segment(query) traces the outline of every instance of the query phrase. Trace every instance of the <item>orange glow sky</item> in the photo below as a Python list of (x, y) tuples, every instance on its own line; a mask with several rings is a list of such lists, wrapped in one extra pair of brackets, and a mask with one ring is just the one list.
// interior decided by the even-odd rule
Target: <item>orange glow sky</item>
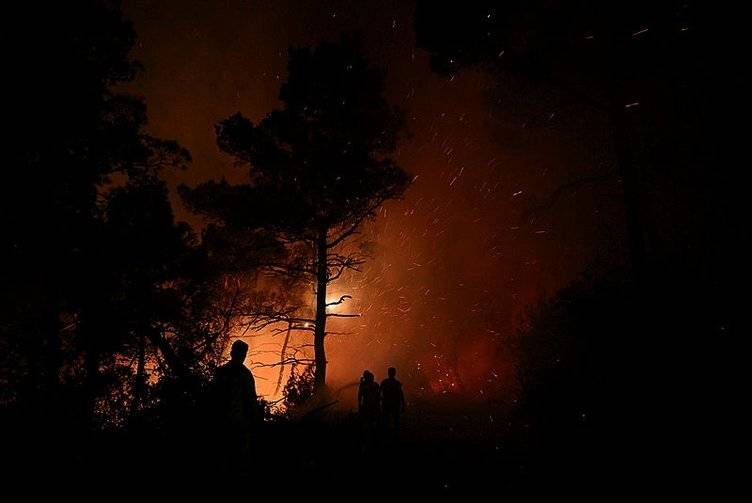
[[(146, 97), (152, 134), (176, 139), (191, 151), (194, 161), (191, 170), (165, 175), (172, 186), (184, 182), (190, 185), (213, 178), (242, 181), (245, 173), (219, 152), (214, 142), (213, 124), (238, 111), (256, 121), (275, 106), (279, 85), (284, 81), (288, 45), (312, 44), (345, 31), (361, 31), (371, 61), (388, 69), (388, 98), (408, 112), (410, 135), (401, 144), (397, 157), (402, 166), (417, 178), (402, 200), (389, 202), (364, 230), (364, 238), (376, 242), (374, 255), (361, 274), (343, 278), (331, 293), (353, 295), (351, 310), (364, 314), (360, 319), (341, 321), (353, 335), (328, 337), (329, 378), (334, 387), (355, 381), (365, 367), (373, 370), (379, 380), (393, 364), (411, 392), (461, 392), (479, 398), (513, 392), (515, 385), (512, 339), (529, 308), (579, 275), (609, 241), (616, 248), (621, 236), (612, 223), (619, 210), (613, 187), (585, 187), (562, 196), (550, 209), (532, 216), (528, 213), (565, 182), (594, 168), (601, 154), (583, 149), (574, 134), (550, 134), (557, 131), (577, 131), (577, 125), (568, 123), (566, 110), (550, 109), (550, 128), (519, 121), (519, 101), (500, 101), (499, 80), (479, 72), (467, 72), (445, 80), (430, 72), (427, 53), (415, 48), (411, 2), (345, 2), (231, 1), (199, 2), (129, 0), (124, 3), (126, 15), (133, 20), (139, 38), (134, 56), (145, 64), (146, 72), (129, 90)], [(267, 395), (274, 388), (274, 371), (257, 371), (259, 390)], [(195, 221), (175, 200), (178, 219)]]

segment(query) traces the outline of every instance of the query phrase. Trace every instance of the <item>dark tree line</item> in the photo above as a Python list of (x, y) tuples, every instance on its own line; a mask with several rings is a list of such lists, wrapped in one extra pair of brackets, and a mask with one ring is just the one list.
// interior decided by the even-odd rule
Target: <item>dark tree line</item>
[[(7, 147), (0, 194), (0, 223), (3, 227), (0, 306), (0, 399), (3, 429), (24, 452), (28, 443), (65, 455), (93, 431), (166, 427), (175, 439), (197, 427), (208, 379), (223, 360), (230, 336), (267, 329), (286, 334), (279, 365), (293, 365), (292, 381), (282, 388), (290, 403), (297, 403), (325, 386), (327, 360), (324, 351), (327, 317), (357, 315), (330, 310), (350, 298), (327, 299), (327, 287), (347, 270), (357, 270), (366, 258), (350, 239), (385, 200), (400, 196), (410, 179), (391, 159), (402, 123), (400, 114), (384, 101), (383, 72), (368, 65), (354, 39), (291, 51), (288, 82), (280, 89), (282, 105), (255, 126), (238, 113), (216, 125), (218, 145), (249, 169), (249, 184), (232, 187), (223, 181), (180, 190), (188, 206), (211, 218), (200, 233), (175, 220), (162, 171), (189, 168), (190, 154), (175, 142), (146, 134), (147, 112), (143, 99), (114, 90), (137, 77), (142, 67), (128, 56), (136, 35), (116, 2), (92, 1), (12, 7), (10, 37), (17, 48), (6, 62), (9, 73)], [(291, 331), (312, 332), (315, 358), (309, 359), (289, 343)], [(315, 298), (315, 310), (310, 312), (308, 298)]]
[(80, 2), (73, 5), (45, 5), (42, 10), (36, 4), (14, 7), (9, 14), (14, 20), (10, 33), (16, 47), (8, 64), (12, 71), (9, 107), (8, 146), (2, 191), (3, 260), (2, 265), (2, 322), (4, 401), (31, 408), (57, 407), (65, 383), (80, 391), (80, 407), (90, 416), (102, 391), (104, 366), (114, 371), (113, 355), (128, 348), (138, 352), (139, 337), (146, 336), (154, 344), (166, 345), (158, 325), (171, 317), (168, 290), (160, 286), (178, 275), (180, 260), (190, 238), (188, 229), (174, 223), (164, 185), (157, 176), (162, 169), (181, 169), (191, 160), (187, 152), (174, 142), (154, 138), (145, 133), (146, 111), (141, 99), (112, 91), (112, 86), (132, 80), (141, 68), (127, 56), (135, 38), (131, 25), (123, 20), (117, 6), (102, 2)]
[[(418, 2), (415, 23), (417, 44), (430, 52), (433, 69), (445, 76), (475, 65), (495, 75), (504, 93), (499, 97), (496, 114), (508, 117), (522, 109), (528, 124), (542, 124), (539, 115), (575, 108), (596, 119), (590, 125), (561, 119), (573, 141), (588, 142), (589, 128), (604, 128), (610, 138), (590, 148), (608, 151), (613, 161), (582, 177), (589, 184), (611, 179), (621, 184), (629, 262), (624, 269), (614, 257), (602, 256), (583, 280), (566, 289), (531, 313), (530, 326), (520, 337), (520, 372), (526, 421), (538, 435), (538, 447), (549, 454), (562, 447), (562, 438), (573, 440), (560, 453), (556, 470), (565, 470), (575, 445), (597, 448), (589, 467), (598, 466), (605, 456), (627, 463), (655, 452), (667, 455), (692, 450), (684, 441), (711, 425), (712, 406), (697, 406), (697, 396), (727, 394), (728, 380), (717, 379), (728, 372), (715, 367), (724, 359), (725, 338), (739, 328), (740, 303), (734, 287), (746, 265), (743, 197), (737, 183), (743, 177), (738, 167), (740, 140), (735, 111), (741, 95), (739, 28), (731, 20), (728, 11), (709, 2), (675, 1), (488, 1), (469, 4)], [(538, 210), (551, 211), (566, 191), (583, 186), (575, 179), (555, 192)], [(655, 468), (652, 459), (643, 464)]]

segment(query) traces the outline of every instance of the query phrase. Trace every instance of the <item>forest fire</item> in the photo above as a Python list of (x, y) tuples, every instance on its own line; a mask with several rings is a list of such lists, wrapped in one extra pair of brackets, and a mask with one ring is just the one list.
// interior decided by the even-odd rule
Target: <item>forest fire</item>
[[(354, 298), (335, 309), (362, 313), (362, 318), (336, 321), (338, 328), (351, 334), (329, 338), (332, 380), (351, 382), (366, 368), (378, 369), (393, 364), (417, 372), (404, 378), (417, 388), (434, 379), (416, 371), (415, 363), (440, 350), (452, 372), (464, 372), (457, 367), (461, 360), (470, 388), (486, 387), (486, 394), (508, 393), (516, 387), (511, 342), (528, 307), (575, 277), (598, 249), (600, 238), (595, 230), (618, 213), (618, 207), (591, 214), (592, 194), (580, 194), (551, 215), (524, 216), (535, 192), (542, 198), (580, 170), (578, 156), (553, 140), (527, 151), (499, 142), (492, 132), (505, 121), (495, 118), (485, 95), (494, 92), (493, 82), (481, 74), (460, 74), (447, 83), (431, 72), (426, 54), (414, 50), (410, 7), (376, 13), (377, 18), (361, 25), (367, 40), (383, 21), (394, 44), (370, 48), (377, 64), (389, 64), (387, 95), (408, 111), (409, 137), (401, 142), (396, 159), (415, 179), (402, 199), (382, 206), (375, 221), (366, 225), (361, 237), (369, 252), (368, 262), (362, 266), (363, 273), (341, 278), (336, 291)], [(255, 53), (261, 73), (249, 71), (232, 76), (238, 89), (269, 78), (270, 87), (256, 88), (254, 95), (241, 95), (230, 89), (219, 91), (207, 81), (195, 80), (180, 60), (164, 60), (160, 53), (166, 39), (161, 28), (150, 25), (150, 20), (161, 15), (154, 7), (132, 11), (143, 41), (137, 55), (151, 71), (137, 83), (136, 91), (147, 96), (162, 96), (170, 82), (163, 77), (183, 74), (186, 84), (185, 101), (175, 96), (152, 111), (150, 129), (156, 134), (173, 134), (189, 146), (196, 161), (192, 170), (171, 175), (173, 183), (223, 177), (238, 181), (239, 170), (217, 155), (211, 128), (206, 127), (204, 118), (208, 113), (217, 119), (238, 109), (256, 118), (274, 106), (278, 84), (284, 79), (286, 47), (306, 41), (305, 30)], [(364, 22), (342, 11), (336, 21), (322, 15), (322, 26), (336, 36), (339, 23)], [(237, 31), (240, 38), (277, 40), (269, 22), (260, 32)], [(192, 67), (203, 67), (207, 75), (215, 74), (213, 52), (206, 52), (206, 57), (193, 60)], [(225, 52), (224, 37), (199, 42), (205, 51)], [(179, 23), (191, 24), (203, 15), (197, 11), (182, 13)], [(509, 370), (498, 380), (490, 372), (495, 365)], [(480, 373), (472, 358), (490, 362)], [(174, 118), (180, 116), (183, 132), (174, 131)], [(195, 219), (181, 211), (177, 200), (178, 218)], [(242, 58), (241, 53), (227, 52), (225, 57)], [(576, 230), (567, 225), (570, 220), (579, 221)], [(187, 37), (189, 32), (175, 32), (174, 37)], [(392, 30), (393, 18), (404, 20)], [(479, 348), (482, 356), (467, 357)], [(200, 95), (200, 108), (194, 107)], [(225, 14), (232, 17), (232, 6)]]
[(77, 2), (13, 3), (8, 7), (8, 145), (0, 192), (0, 296), (0, 429), (10, 474), (54, 473), (83, 483), (113, 478), (112, 488), (148, 480), (229, 481), (239, 487), (260, 488), (258, 481), (314, 499), (417, 489), (424, 499), (449, 492), (465, 500), (473, 488), (499, 497), (513, 488), (560, 487), (559, 481), (609, 481), (609, 490), (633, 485), (641, 468), (667, 459), (660, 450), (682, 453), (711, 422), (682, 431), (699, 413), (695, 394), (718, 395), (696, 362), (720, 361), (708, 342), (729, 337), (736, 327), (739, 274), (747, 212), (728, 130), (723, 112), (738, 62), (721, 61), (738, 43), (724, 43), (709, 20), (712, 9), (697, 2), (616, 1), (296, 1), (81, 0)]

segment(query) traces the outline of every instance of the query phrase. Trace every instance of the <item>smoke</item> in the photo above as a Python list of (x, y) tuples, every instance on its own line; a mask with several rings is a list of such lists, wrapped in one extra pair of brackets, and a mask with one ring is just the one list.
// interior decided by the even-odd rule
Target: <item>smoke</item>
[[(410, 394), (458, 393), (479, 398), (513, 393), (516, 388), (514, 339), (528, 309), (576, 277), (598, 252), (609, 210), (593, 206), (594, 192), (587, 188), (559, 197), (547, 211), (531, 217), (529, 210), (593, 162), (585, 154), (553, 137), (528, 132), (516, 109), (505, 115), (509, 96), (493, 102), (499, 80), (473, 71), (442, 80), (430, 71), (427, 54), (415, 49), (411, 6), (407, 1), (381, 4), (265, 2), (194, 3), (129, 1), (124, 4), (140, 36), (136, 56), (144, 62), (147, 74), (130, 89), (146, 97), (153, 134), (177, 139), (192, 152), (195, 166), (184, 172), (167, 174), (169, 185), (223, 178), (240, 181), (246, 175), (215, 147), (213, 125), (238, 110), (256, 120), (275, 107), (279, 86), (284, 80), (288, 47), (338, 37), (341, 32), (362, 31), (370, 59), (387, 69), (388, 98), (407, 113), (409, 133), (400, 144), (397, 161), (416, 178), (402, 200), (387, 202), (373, 221), (367, 223), (360, 238), (371, 252), (362, 272), (343, 276), (332, 288), (331, 297), (347, 294), (354, 297), (340, 308), (363, 315), (356, 319), (333, 319), (327, 329), (347, 334), (328, 336), (329, 382), (335, 389), (353, 382), (367, 367), (380, 378), (394, 365)], [(278, 358), (281, 337), (262, 334), (250, 341), (255, 365)], [(272, 395), (280, 369), (256, 367), (257, 385), (262, 394)], [(174, 197), (177, 216), (197, 225), (197, 219), (185, 211)], [(511, 132), (527, 141), (502, 141)], [(306, 334), (297, 334), (293, 343), (304, 346)]]

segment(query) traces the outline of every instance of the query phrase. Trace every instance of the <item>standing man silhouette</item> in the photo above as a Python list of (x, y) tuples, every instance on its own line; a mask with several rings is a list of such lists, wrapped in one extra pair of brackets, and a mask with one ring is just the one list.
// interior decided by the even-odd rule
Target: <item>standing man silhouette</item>
[(362, 431), (362, 449), (364, 453), (371, 449), (373, 446), (377, 432), (380, 413), (380, 395), (379, 386), (375, 381), (374, 375), (368, 370), (364, 370), (358, 390), (358, 412), (361, 423)]
[(402, 385), (396, 378), (396, 368), (390, 367), (388, 370), (388, 377), (381, 382), (382, 410), (384, 420), (384, 424), (387, 430), (392, 430), (396, 436), (399, 429), (400, 419), (400, 415), (405, 411), (405, 400)]
[(230, 468), (244, 471), (250, 460), (252, 430), (255, 424), (261, 417), (258, 405), (254, 378), (251, 372), (244, 364), (248, 349), (248, 345), (240, 340), (236, 340), (231, 347), (230, 361), (217, 369), (215, 374), (214, 385), (216, 397), (216, 405), (221, 431), (226, 432), (228, 436), (226, 448), (226, 459), (230, 464)]

